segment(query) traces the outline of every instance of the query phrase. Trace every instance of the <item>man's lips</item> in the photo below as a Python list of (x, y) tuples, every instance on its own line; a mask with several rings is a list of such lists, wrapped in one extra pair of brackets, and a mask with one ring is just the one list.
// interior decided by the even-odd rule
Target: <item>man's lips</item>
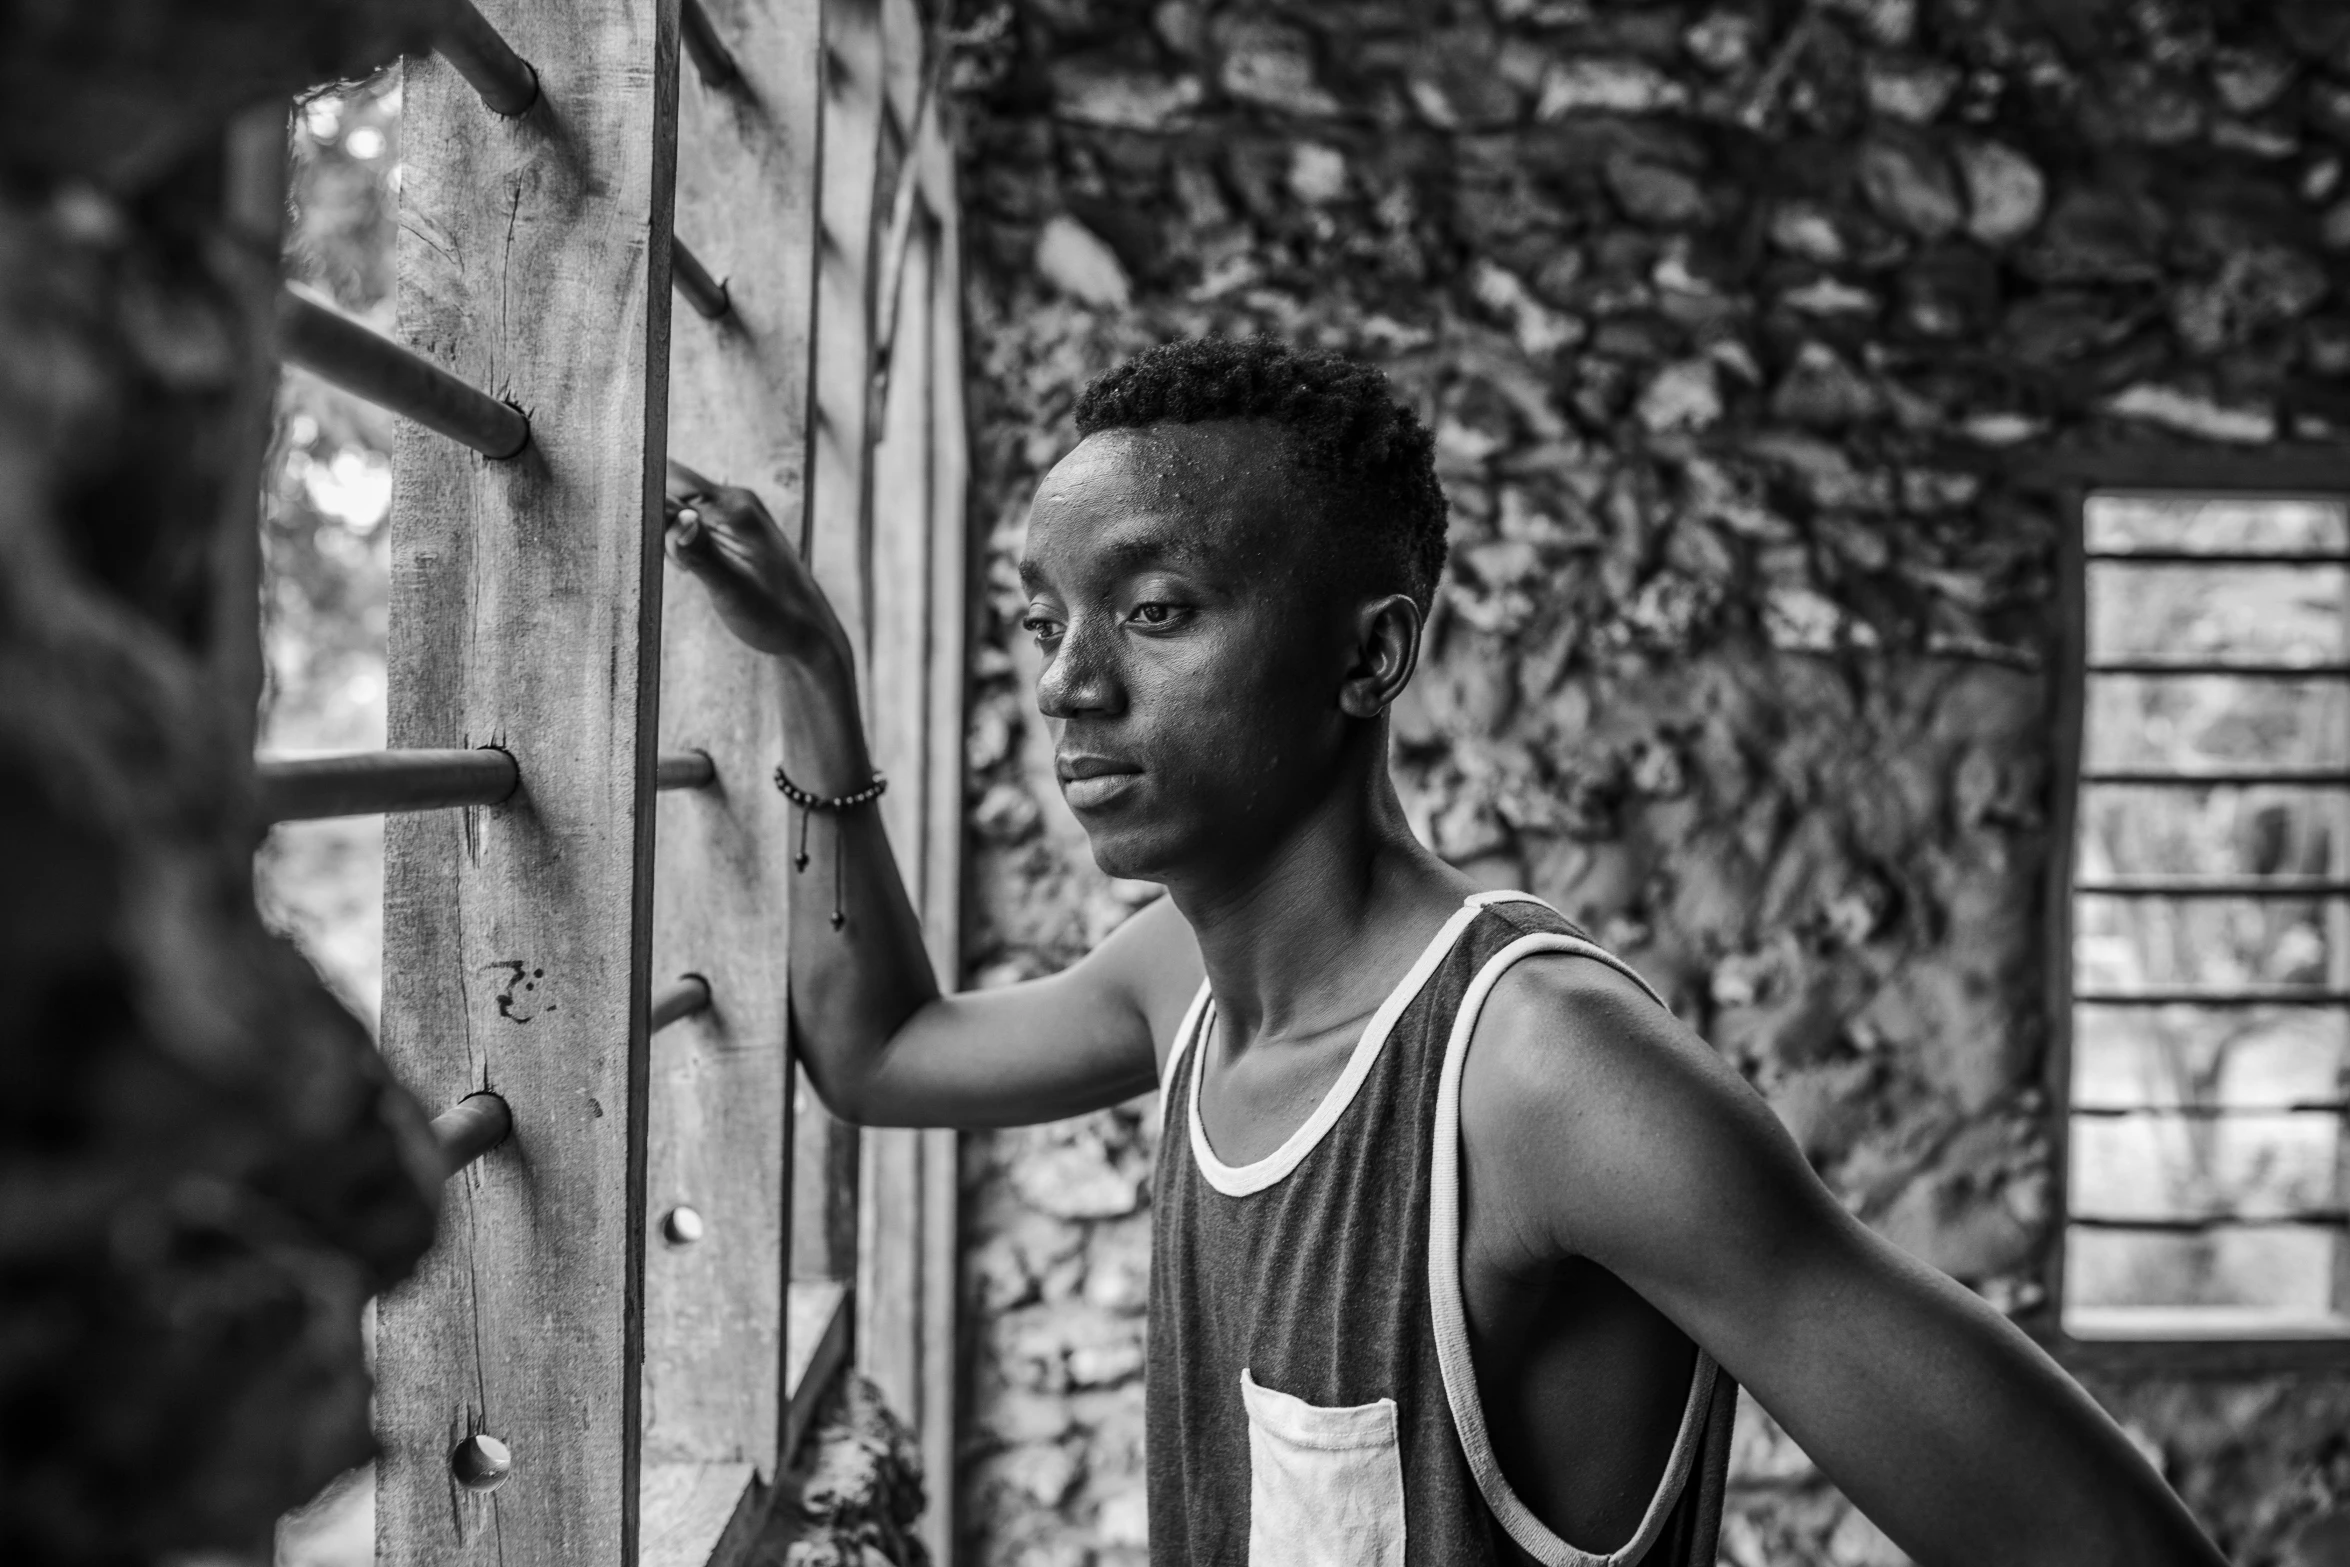
[(1131, 764), (1096, 756), (1063, 756), (1056, 758), (1056, 770), (1065, 800), (1072, 809), (1081, 811), (1102, 807), (1132, 786), (1141, 777), (1141, 770)]
[(1132, 764), (1094, 755), (1063, 755), (1056, 757), (1056, 773), (1062, 783), (1114, 775), (1136, 775), (1142, 770)]

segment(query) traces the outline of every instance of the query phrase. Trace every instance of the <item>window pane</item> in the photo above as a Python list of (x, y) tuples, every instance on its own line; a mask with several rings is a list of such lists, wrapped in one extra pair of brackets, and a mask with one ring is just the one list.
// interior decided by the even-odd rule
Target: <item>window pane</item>
[(2225, 786), (2197, 789), (2091, 784), (2081, 790), (2075, 877), (2082, 884), (2129, 877), (2350, 876), (2350, 856), (2344, 853), (2345, 828), (2350, 828), (2350, 791), (2287, 786)]
[(2102, 1219), (2195, 1219), (2230, 1216), (2276, 1217), (2335, 1207), (2342, 1118), (2328, 1112), (2268, 1113), (2215, 1116), (2163, 1114), (2075, 1117), (2071, 1129), (2069, 1196), (2073, 1214)]
[(2086, 993), (2294, 986), (2326, 989), (2345, 972), (2343, 944), (2350, 939), (2342, 915), (2348, 906), (2340, 899), (2111, 897), (2083, 894), (2075, 898), (2074, 988)]
[(2072, 1042), (2072, 1103), (2084, 1106), (2151, 1105), (2275, 1106), (2334, 1101), (2345, 1095), (2345, 1065), (2350, 1062), (2350, 1013), (2325, 1007), (2115, 1007), (2084, 1005), (2075, 1008)]
[(2143, 550), (2321, 552), (2350, 549), (2350, 509), (2337, 500), (2220, 498), (2102, 494), (2088, 498), (2085, 508), (2086, 546), (2091, 551)]
[[(2334, 1006), (2207, 1005), (2121, 1006), (2078, 1003), (2073, 1014), (2068, 1200), (2077, 1220), (2221, 1221), (2202, 1231), (2067, 1225), (2065, 1326), (2082, 1336), (2219, 1336), (2303, 1332), (2348, 1333), (2344, 1234), (2331, 1220), (2344, 1203), (2344, 1068), (2350, 1064), (2350, 1011)], [(2077, 887), (2137, 884), (2138, 891), (2074, 894), (2074, 987), (2089, 993), (2350, 988), (2350, 898), (2213, 895), (2190, 884), (2217, 880), (2350, 880), (2350, 787), (2298, 785), (2083, 785), (2073, 857)], [(2187, 564), (2091, 560), (2088, 566), (2083, 771), (2148, 775), (2350, 773), (2350, 678), (2098, 672), (2105, 664), (2252, 665), (2339, 670), (2350, 664), (2350, 570), (2333, 563)], [(2094, 553), (2339, 555), (2350, 551), (2350, 509), (2337, 501), (2103, 495), (2086, 505), (2086, 547)]]
[(2350, 763), (2350, 725), (2350, 680), (2091, 675), (2084, 714), (2083, 765), (2088, 771), (2193, 772), (2235, 768), (2294, 769), (2341, 768)]
[(2332, 1281), (2339, 1232), (2322, 1227), (2276, 1227), (2186, 1235), (2075, 1228), (2068, 1233), (2065, 1286), (2067, 1330), (2085, 1336), (2232, 1336), (2284, 1331), (2341, 1331), (2344, 1326), (2332, 1299)]
[(2339, 565), (2177, 565), (2158, 567), (2092, 561), (2086, 575), (2087, 651), (2092, 661), (2127, 658), (2215, 659), (2225, 657), (2255, 662), (2328, 663), (2342, 659), (2342, 606), (2350, 575)]

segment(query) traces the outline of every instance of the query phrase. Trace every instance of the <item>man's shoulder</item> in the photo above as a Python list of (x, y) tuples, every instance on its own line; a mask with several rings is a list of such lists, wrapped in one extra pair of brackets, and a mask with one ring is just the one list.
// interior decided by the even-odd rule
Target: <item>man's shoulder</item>
[(1538, 950), (1520, 954), (1495, 978), (1475, 1020), (1471, 1034), (1470, 1069), (1481, 1063), (1522, 1090), (1561, 1091), (1593, 1072), (1604, 1076), (1621, 1072), (1661, 1048), (1673, 1048), (1690, 1036), (1639, 982), (1600, 956), (1568, 950)]
[(1600, 958), (1572, 952), (1540, 951), (1524, 955), (1497, 978), (1474, 1023), (1461, 1084), (1462, 1130), (1469, 1143), (1499, 1155), (1499, 1165), (1547, 1182), (1570, 1177), (1578, 1186), (1642, 1180), (1657, 1165), (1683, 1159), (1723, 1113), (1744, 1114), (1744, 1088), (1704, 1041), (1676, 1019), (1635, 980)]

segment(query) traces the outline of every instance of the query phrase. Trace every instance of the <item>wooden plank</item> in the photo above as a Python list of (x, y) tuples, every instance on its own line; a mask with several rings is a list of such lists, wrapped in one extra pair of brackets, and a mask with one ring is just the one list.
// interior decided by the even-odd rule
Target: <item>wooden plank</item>
[(826, 1391), (849, 1359), (853, 1323), (847, 1286), (834, 1280), (805, 1280), (790, 1284), (785, 1417), (780, 1462), (788, 1469)]
[(280, 100), (249, 107), (230, 120), (223, 136), (221, 207), (225, 282), (241, 296), (245, 329), (234, 416), (239, 435), (220, 492), (220, 508), (211, 551), (213, 587), (206, 667), (224, 708), (224, 740), (240, 754), (251, 754), (257, 735), (265, 662), (258, 614), (263, 571), (260, 520), (256, 511), (278, 392), (275, 302), (282, 275), (282, 238), (287, 205), (288, 149), (286, 108)]
[[(918, 217), (907, 249), (896, 313), (901, 335), (893, 357), (873, 464), (872, 580), (873, 584), (872, 706), (867, 725), (876, 763), (897, 785), (878, 803), (916, 910), (928, 906), (927, 847), (929, 627), (931, 615), (929, 223)], [(922, 1133), (914, 1128), (868, 1129), (863, 1136), (858, 1273), (857, 1361), (891, 1408), (919, 1429), (922, 1412)]]
[[(491, 19), (537, 67), (546, 97), (527, 117), (496, 120), (441, 60), (408, 63), (398, 267), (400, 339), (459, 376), (513, 397), (533, 415), (534, 445), (525, 459), (498, 465), (411, 428), (400, 432), (393, 520), (389, 739), (397, 747), (505, 746), (521, 764), (522, 789), (505, 805), (392, 820), (387, 829), (384, 1051), (427, 1105), (493, 1087), (513, 1106), (515, 1136), (447, 1183), (440, 1244), (414, 1279), (381, 1301), (377, 1558), (391, 1563), (632, 1567), (636, 1546), (652, 796), (677, 41), (674, 0), (485, 0)], [(515, 1467), (500, 1490), (473, 1493), (452, 1483), (449, 1451), (477, 1430), (506, 1441)]]
[[(874, 467), (874, 585), (873, 732), (882, 763), (903, 786), (887, 822), (943, 983), (959, 979), (964, 671), (966, 453), (960, 378), (960, 303), (951, 253), (953, 199), (951, 152), (932, 126), (901, 166), (900, 200), (912, 192), (905, 253), (893, 270), (900, 297), (878, 302), (877, 315), (897, 328)], [(883, 1130), (866, 1132), (861, 1215), (858, 1363), (915, 1431), (932, 1481), (922, 1529), (935, 1557), (951, 1560), (953, 1533), (957, 1234), (957, 1139), (952, 1131)], [(914, 123), (911, 73), (893, 79), (893, 109)], [(892, 39), (914, 30), (899, 21)]]
[[(877, 0), (826, 0), (823, 7), (824, 119), (814, 362), (816, 402), (809, 452), (809, 500), (804, 527), (811, 565), (856, 649), (868, 713), (871, 709), (871, 623), (865, 528), (867, 398), (873, 303), (870, 268), (883, 84), (882, 41)], [(859, 1156), (857, 1131), (829, 1116), (801, 1077), (796, 1133), (792, 1276), (800, 1278), (853, 1278), (857, 1245)]]
[[(932, 247), (930, 328), (932, 585), (929, 624), (929, 701), (923, 919), (930, 956), (943, 984), (961, 987), (960, 921), (963, 888), (964, 746), (968, 688), (967, 609), (971, 593), (967, 545), (968, 437), (964, 404), (959, 214), (952, 151), (933, 119), (918, 153), (929, 208), (938, 222)], [(934, 1563), (951, 1563), (956, 1555), (960, 1273), (959, 1138), (951, 1128), (923, 1131), (923, 1391), (917, 1432), (928, 1480), (922, 1534)]]
[(809, 536), (813, 569), (840, 616), (868, 676), (871, 632), (867, 578), (863, 572), (869, 375), (874, 298), (872, 268), (884, 76), (879, 0), (823, 0), (824, 69), (820, 251), (817, 268), (815, 349), (816, 419), (811, 435)]
[[(2072, 888), (2077, 872), (2079, 815), (2084, 782), (2087, 638), (2085, 494), (2075, 486), (2064, 491), (2057, 503), (2060, 530), (2057, 547), (2057, 661), (2053, 677), (2052, 727), (2054, 778), (2050, 793), (2049, 849), (2042, 890), (2046, 952), (2043, 980), (2048, 1044), (2043, 1065), (2047, 1103), (2057, 1108), (2043, 1123), (2054, 1150), (2050, 1170), (2055, 1214), (2069, 1211), (2071, 1122), (2063, 1110), (2073, 1096), (2075, 911)], [(2042, 1255), (2044, 1308), (2025, 1317), (2026, 1327), (2061, 1331), (2067, 1275), (2067, 1231), (2059, 1221)]]
[[(716, 772), (711, 785), (661, 797), (652, 976), (659, 986), (692, 972), (710, 981), (712, 1008), (659, 1034), (652, 1051), (645, 1320), (646, 1561), (658, 1546), (681, 1567), (697, 1567), (750, 1542), (741, 1519), (764, 1515), (784, 1429), (791, 1109), (788, 1010), (789, 847), (796, 817), (769, 780), (782, 747), (783, 697), (775, 662), (744, 647), (719, 623), (704, 590), (671, 568), (663, 643), (662, 750), (707, 752)], [(708, 0), (708, 16), (740, 74), (716, 90), (695, 76), (681, 88), (677, 226), (728, 288), (732, 311), (715, 321), (682, 312), (672, 342), (670, 404), (674, 451), (700, 473), (756, 490), (789, 534), (797, 536), (805, 499), (818, 168), (818, 0)], [(750, 1479), (721, 1507), (715, 1478), (686, 1486), (679, 1475), (738, 1466)], [(699, 1226), (664, 1226), (673, 1207), (691, 1208)]]
[(662, 1462), (647, 1458), (640, 1486), (642, 1524), (638, 1552), (639, 1567), (706, 1567), (710, 1562), (740, 1560), (765, 1517), (770, 1492), (751, 1463)]
[(2106, 492), (2177, 492), (2223, 494), (2246, 498), (2339, 498), (2350, 494), (2350, 443), (2288, 443), (2250, 451), (2179, 441), (2147, 441), (2059, 449), (2006, 465), (2012, 481), (2062, 494), (2073, 489), (2094, 489)]

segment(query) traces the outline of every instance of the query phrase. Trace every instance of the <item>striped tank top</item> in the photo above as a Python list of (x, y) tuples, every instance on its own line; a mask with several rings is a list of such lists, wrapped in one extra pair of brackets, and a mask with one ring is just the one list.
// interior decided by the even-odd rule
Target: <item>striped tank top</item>
[(1155, 1196), (1146, 1404), (1150, 1555), (1153, 1567), (1471, 1567), (1531, 1560), (1549, 1567), (1713, 1567), (1736, 1386), (1701, 1350), (1665, 1474), (1632, 1540), (1608, 1555), (1588, 1554), (1554, 1535), (1519, 1499), (1499, 1470), (1477, 1393), (1460, 1274), (1460, 1080), (1470, 1034), (1485, 997), (1509, 965), (1534, 952), (1581, 953), (1647, 984), (1547, 905), (1518, 892), (1468, 898), (1372, 1017), (1337, 1081), (1311, 1116), (1269, 1157), (1238, 1168), (1216, 1159), (1199, 1120), (1198, 1083), (1213, 1004), (1204, 984), (1181, 1027), (1166, 1066)]

